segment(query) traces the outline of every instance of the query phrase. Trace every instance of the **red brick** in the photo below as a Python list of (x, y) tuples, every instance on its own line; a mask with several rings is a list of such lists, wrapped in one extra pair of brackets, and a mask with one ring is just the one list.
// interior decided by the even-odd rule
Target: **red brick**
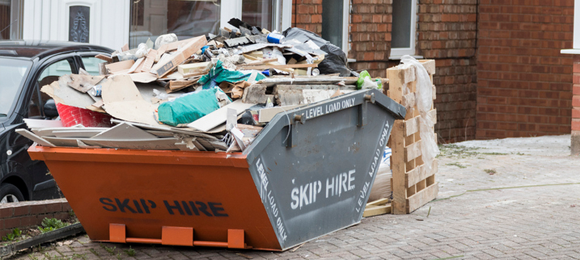
[(574, 97), (573, 95), (572, 102), (572, 106), (576, 107), (580, 107), (580, 95), (575, 95)]
[(3, 228), (6, 229), (11, 229), (22, 226), (21, 225), (21, 217), (15, 217), (11, 218), (5, 219), (2, 220), (3, 224)]
[(46, 205), (46, 212), (58, 212), (62, 211), (62, 204), (60, 203), (51, 203)]
[(574, 131), (580, 131), (580, 120), (578, 119), (572, 119), (571, 126), (571, 130)]
[[(9, 208), (0, 208), (0, 218), (5, 218), (12, 217), (13, 215), (14, 209), (11, 207), (7, 207)], [(2, 225), (0, 225), (0, 228), (2, 228)]]
[(28, 215), (30, 211), (29, 208), (31, 206), (25, 205), (27, 206), (19, 206), (14, 208), (14, 216), (21, 216)]
[(580, 108), (573, 108), (572, 111), (571, 117), (574, 119), (580, 119)]

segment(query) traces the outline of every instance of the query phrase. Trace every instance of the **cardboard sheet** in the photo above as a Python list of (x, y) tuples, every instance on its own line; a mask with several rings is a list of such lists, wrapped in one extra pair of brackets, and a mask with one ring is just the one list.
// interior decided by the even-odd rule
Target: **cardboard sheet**
[(122, 119), (127, 121), (143, 123), (153, 125), (158, 125), (154, 115), (157, 105), (155, 105), (150, 102), (144, 100), (130, 76), (126, 75), (120, 75), (110, 78), (102, 84), (102, 97), (104, 105), (103, 107), (106, 111), (108, 113), (114, 117)]

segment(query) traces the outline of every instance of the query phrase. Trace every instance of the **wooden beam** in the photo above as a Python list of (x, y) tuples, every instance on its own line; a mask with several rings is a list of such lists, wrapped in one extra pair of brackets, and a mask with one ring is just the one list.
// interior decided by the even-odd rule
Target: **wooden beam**
[(239, 66), (238, 69), (242, 69), (249, 70), (251, 69), (256, 70), (275, 69), (284, 69), (303, 68), (307, 68), (316, 67), (319, 65), (317, 64), (292, 64), (288, 65), (259, 65), (249, 66), (247, 65), (243, 66)]
[(366, 207), (372, 206), (376, 206), (388, 203), (389, 201), (389, 199), (387, 198), (383, 198), (381, 199), (380, 199), (370, 202), (366, 204)]
[(363, 217), (368, 217), (385, 214), (391, 213), (392, 208), (390, 204), (382, 206), (374, 206), (365, 208), (364, 212), (363, 213)]
[(407, 191), (405, 184), (406, 164), (404, 160), (405, 157), (404, 152), (404, 120), (396, 120), (391, 134), (392, 154), (392, 169), (393, 175), (392, 180), (393, 200), (392, 205), (394, 214), (406, 214), (406, 207)]
[(414, 211), (429, 202), (435, 199), (438, 193), (438, 184), (437, 182), (432, 185), (418, 192), (412, 196), (407, 199), (407, 212), (405, 213), (410, 213)]

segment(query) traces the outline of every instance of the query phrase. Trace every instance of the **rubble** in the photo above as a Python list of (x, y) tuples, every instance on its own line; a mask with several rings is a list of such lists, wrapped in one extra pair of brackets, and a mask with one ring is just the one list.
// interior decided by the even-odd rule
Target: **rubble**
[[(249, 25), (237, 19), (232, 19), (230, 23), (238, 28), (233, 30), (223, 28), (218, 35), (210, 35), (181, 40), (174, 34), (161, 35), (154, 44), (151, 39), (132, 50), (126, 45), (109, 56), (100, 54), (95, 57), (105, 61), (101, 65), (101, 75), (90, 75), (83, 71), (76, 75), (66, 75), (51, 84), (43, 86), (41, 91), (55, 100), (62, 124), (26, 121), (32, 132), (24, 130), (20, 133), (42, 145), (94, 148), (155, 149), (195, 151), (243, 151), (277, 113), (294, 109), (300, 106), (331, 98), (360, 89), (363, 84), (367, 88), (381, 88), (384, 81), (380, 79), (372, 80), (365, 70), (364, 78), (349, 69), (344, 52), (316, 34), (300, 29), (292, 28), (280, 33)], [(75, 112), (63, 116), (65, 108)]]

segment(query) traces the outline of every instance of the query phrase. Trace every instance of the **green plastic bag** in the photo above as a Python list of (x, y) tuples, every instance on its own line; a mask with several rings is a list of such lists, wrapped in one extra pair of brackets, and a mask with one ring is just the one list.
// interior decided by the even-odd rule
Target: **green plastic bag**
[(378, 78), (373, 80), (368, 72), (369, 71), (363, 70), (359, 75), (359, 77), (356, 82), (357, 89), (369, 88), (373, 88), (381, 90), (383, 88), (382, 81), (382, 80)]
[(169, 101), (161, 104), (158, 108), (159, 121), (167, 125), (176, 126), (183, 124), (188, 124), (220, 108), (217, 101), (216, 94), (217, 88), (211, 88), (213, 89), (203, 90), (184, 95), (172, 101)]

